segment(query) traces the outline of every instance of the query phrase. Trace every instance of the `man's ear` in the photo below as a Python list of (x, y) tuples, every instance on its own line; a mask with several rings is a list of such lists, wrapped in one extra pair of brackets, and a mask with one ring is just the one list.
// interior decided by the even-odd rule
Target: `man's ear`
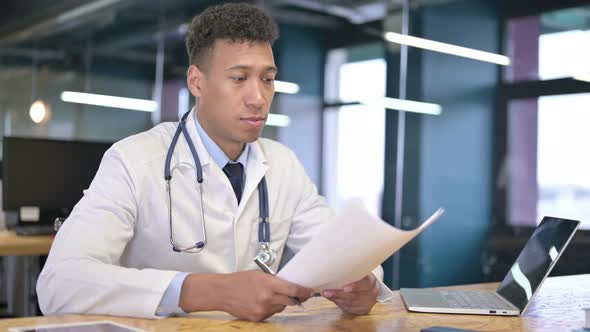
[(187, 71), (187, 86), (193, 96), (198, 97), (202, 95), (201, 85), (204, 77), (204, 73), (195, 65), (190, 65)]

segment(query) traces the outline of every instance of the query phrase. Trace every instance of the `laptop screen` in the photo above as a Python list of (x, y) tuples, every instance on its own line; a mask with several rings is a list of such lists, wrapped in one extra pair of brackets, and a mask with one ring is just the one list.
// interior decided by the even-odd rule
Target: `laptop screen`
[(523, 311), (544, 279), (549, 273), (557, 260), (567, 245), (579, 225), (579, 221), (549, 217), (544, 217), (542, 221), (537, 227), (508, 273), (497, 290), (499, 294)]

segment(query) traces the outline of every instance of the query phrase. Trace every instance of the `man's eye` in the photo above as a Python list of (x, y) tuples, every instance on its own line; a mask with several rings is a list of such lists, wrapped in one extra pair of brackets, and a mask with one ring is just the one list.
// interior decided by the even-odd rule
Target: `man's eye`
[(231, 77), (232, 80), (236, 82), (242, 82), (246, 80), (246, 77), (244, 76), (235, 76)]
[(264, 78), (263, 80), (268, 83), (270, 83), (274, 82), (275, 79), (271, 77), (267, 78)]

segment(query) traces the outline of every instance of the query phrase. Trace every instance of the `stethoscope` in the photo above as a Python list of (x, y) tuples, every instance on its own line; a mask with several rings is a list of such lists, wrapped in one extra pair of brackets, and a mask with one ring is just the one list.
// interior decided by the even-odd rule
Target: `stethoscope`
[[(205, 224), (205, 216), (203, 206), (202, 184), (203, 182), (202, 168), (198, 154), (186, 128), (186, 120), (191, 111), (187, 111), (183, 116), (180, 121), (169, 148), (166, 156), (164, 172), (168, 197), (168, 208), (170, 231), (170, 241), (173, 251), (177, 252), (198, 253), (203, 250), (207, 242)], [(172, 175), (170, 166), (173, 152), (181, 133), (182, 133), (190, 149), (196, 168), (201, 215), (203, 240), (198, 242), (194, 245), (186, 247), (179, 246), (174, 239), (172, 216), (172, 208), (171, 187), (170, 182)], [(258, 185), (259, 199), (259, 225), (258, 230), (259, 248), (256, 257), (268, 265), (272, 265), (276, 259), (276, 253), (270, 246), (269, 211), (267, 186), (264, 176)]]

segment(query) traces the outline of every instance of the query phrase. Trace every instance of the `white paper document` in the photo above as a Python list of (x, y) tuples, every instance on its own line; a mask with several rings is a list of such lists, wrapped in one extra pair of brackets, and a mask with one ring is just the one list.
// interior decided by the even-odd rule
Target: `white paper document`
[(410, 231), (399, 230), (369, 213), (360, 201), (355, 201), (348, 204), (336, 218), (326, 223), (312, 239), (279, 271), (278, 276), (288, 281), (313, 289), (317, 292), (327, 289), (335, 289), (340, 288), (349, 283), (363, 278), (384, 261), (426, 228), (444, 213), (444, 209), (440, 208), (417, 229)]

